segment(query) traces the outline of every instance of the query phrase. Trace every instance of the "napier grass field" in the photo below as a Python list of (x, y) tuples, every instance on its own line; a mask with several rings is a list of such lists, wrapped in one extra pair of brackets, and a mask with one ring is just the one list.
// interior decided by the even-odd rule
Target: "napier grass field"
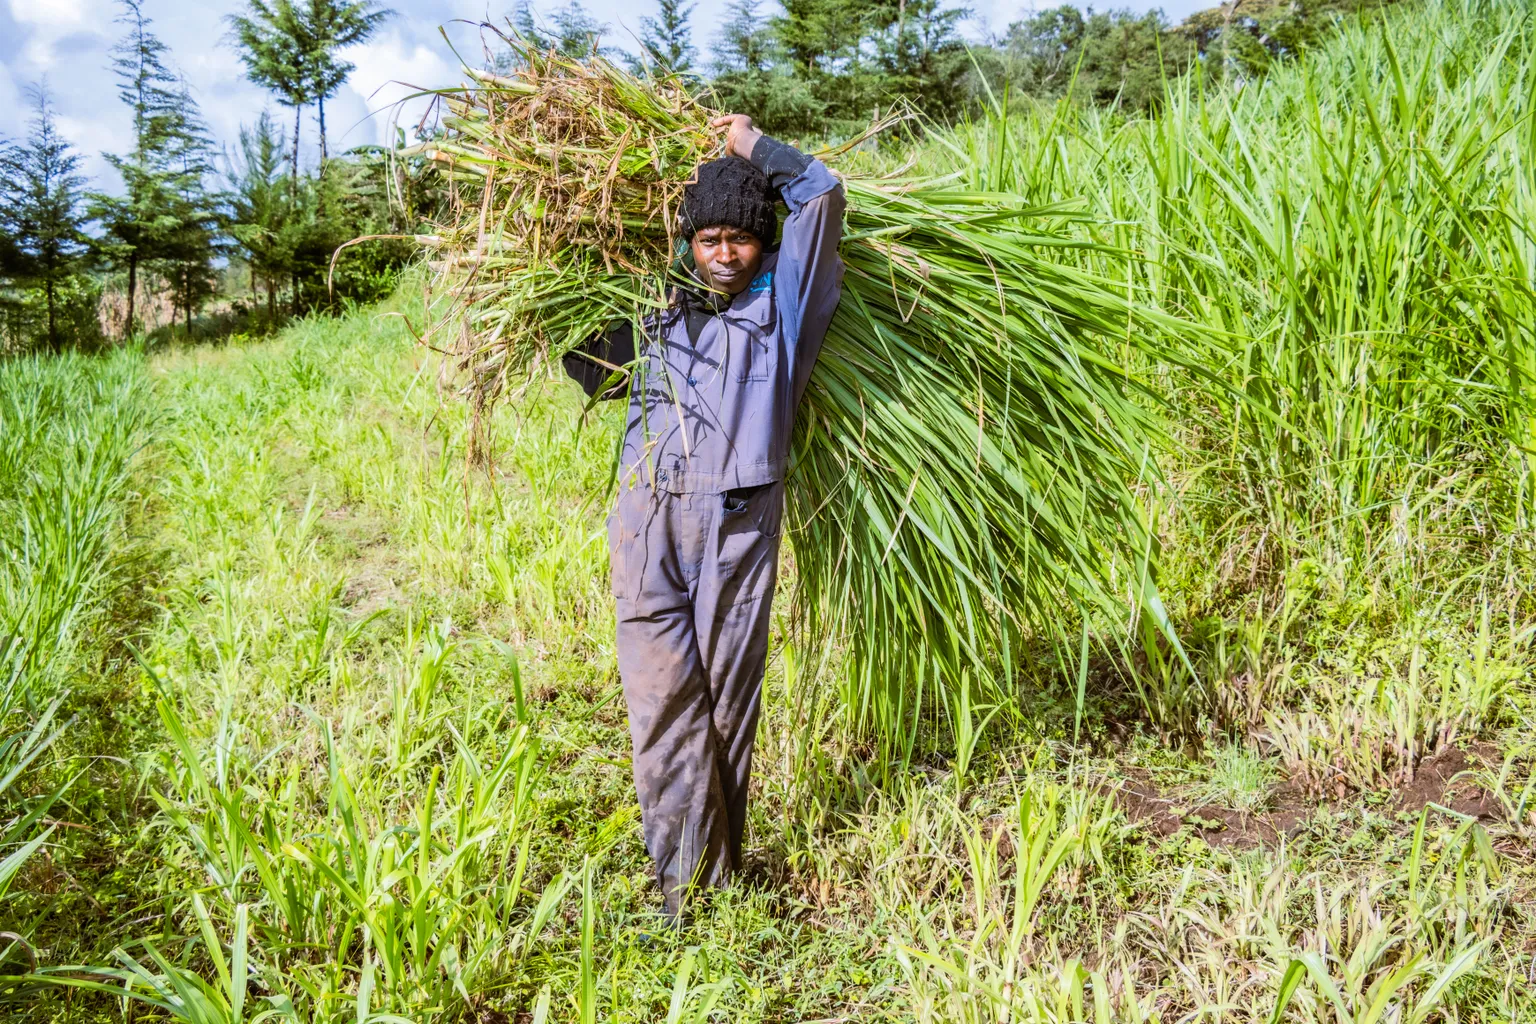
[[(1008, 615), (945, 593), (859, 590), (936, 577), (921, 568), (841, 582), (876, 612), (838, 616), (795, 605), (795, 588), (835, 570), (825, 551), (845, 531), (879, 551), (876, 532), (796, 516), (769, 665), (744, 878), (713, 896), (682, 932), (648, 933), (659, 900), (641, 841), (615, 657), (603, 526), (620, 408), (583, 410), (579, 388), (554, 376), (491, 410), (489, 470), (466, 465), (475, 406), (453, 399), (439, 356), (415, 342), (433, 320), (421, 271), (383, 306), (298, 323), (270, 339), (0, 362), (0, 1017), (12, 1021), (256, 1022), (831, 1021), (1357, 1024), (1536, 1022), (1536, 118), (1536, 16), (1521, 0), (1440, 0), (1341, 29), (1325, 48), (1240, 90), (1177, 83), (1155, 120), (1018, 104), (879, 156), (1039, 210), (1039, 287), (1089, 279), (1128, 310), (1123, 325), (1098, 324), (1086, 374), (1115, 406), (1101, 460), (1045, 457), (1052, 473), (1009, 484), (1084, 533), (1012, 553), (1081, 562), (999, 566), (1028, 615), (990, 632), (978, 666), (954, 654), (975, 616)], [(983, 471), (979, 430), (1008, 411), (973, 408), (963, 436), (870, 442), (919, 519), (945, 497), (921, 490)], [(963, 509), (944, 525), (997, 531), (1017, 509)], [(836, 378), (858, 381), (856, 336), (829, 341)], [(911, 646), (914, 620), (933, 630), (931, 659)], [(1135, 512), (1090, 503), (1119, 492)], [(981, 405), (996, 366), (976, 369)], [(1012, 266), (997, 290), (1029, 287)]]

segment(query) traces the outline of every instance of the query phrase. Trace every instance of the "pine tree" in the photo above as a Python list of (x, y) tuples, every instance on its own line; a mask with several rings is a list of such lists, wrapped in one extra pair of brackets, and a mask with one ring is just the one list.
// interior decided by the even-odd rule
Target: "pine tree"
[(554, 42), (548, 34), (543, 31), (538, 22), (531, 0), (516, 0), (510, 20), (511, 25), (518, 34), (539, 49), (548, 50), (554, 46)]
[(285, 182), (285, 135), (267, 112), (263, 110), (254, 127), (241, 127), (238, 162), (230, 161), (225, 172), (229, 193), (229, 230), (251, 271), (253, 292), (258, 275), (265, 286), (268, 319), (276, 319), (276, 285), (291, 264), (293, 253), (288, 227), (292, 213), (292, 194)]
[(294, 131), (290, 169), (293, 191), (298, 191), (301, 115), (303, 107), (315, 101), (314, 47), (303, 14), (290, 0), (249, 0), (248, 14), (230, 16), (229, 21), (250, 81), (276, 94), (279, 103), (294, 110)]
[(736, 0), (728, 10), (728, 16), (713, 47), (714, 70), (717, 75), (736, 73), (760, 73), (766, 70), (769, 62), (771, 41), (766, 24), (760, 12), (762, 0)]
[(603, 53), (605, 48), (600, 45), (600, 39), (608, 30), (609, 26), (599, 21), (590, 14), (579, 0), (568, 0), (568, 4), (551, 15), (554, 30), (552, 42), (561, 53), (571, 57), (584, 58), (594, 53)]
[(659, 0), (658, 18), (646, 17), (641, 20), (642, 63), (652, 64), (669, 73), (686, 74), (691, 70), (696, 53), (691, 41), (690, 17), (694, 6), (679, 0)]
[(140, 0), (120, 0), (122, 11), (116, 22), (128, 26), (125, 36), (113, 49), (113, 68), (119, 82), (119, 96), (131, 111), (134, 143), (132, 151), (123, 155), (105, 154), (124, 181), (121, 195), (92, 194), (90, 216), (102, 226), (102, 251), (127, 272), (127, 320), (124, 333), (131, 334), (134, 328), (139, 269), (149, 261), (158, 258), (177, 221), (170, 212), (175, 200), (175, 183), (171, 174), (175, 164), (180, 105), (180, 83), (166, 65), (167, 48), (150, 30), (150, 20), (143, 13)]
[(783, 13), (770, 19), (769, 26), (791, 65), (802, 74), (830, 74), (836, 71), (839, 63), (857, 58), (859, 46), (866, 31), (876, 23), (895, 19), (899, 4), (882, 0), (779, 0)]
[(325, 101), (336, 94), (356, 66), (338, 57), (338, 51), (345, 47), (365, 42), (393, 12), (369, 0), (309, 0), (302, 17), (308, 55), (311, 94), (318, 106), (318, 121), (322, 167), (328, 157), (325, 117)]
[(59, 292), (62, 285), (84, 269), (91, 247), (84, 231), (83, 178), (78, 172), (79, 158), (67, 141), (59, 135), (45, 89), (40, 85), (31, 90), (36, 109), (26, 141), (10, 149), (0, 173), (9, 183), (5, 217), (12, 238), (11, 277), (23, 286), (41, 291), (45, 305), (47, 341), (55, 352), (62, 348), (63, 340), (58, 321)]
[[(16, 242), (14, 226), (11, 221), (13, 201), (13, 182), (8, 174), (0, 174), (0, 287), (6, 285), (19, 272), (19, 252)], [(11, 167), (16, 157), (16, 147), (6, 138), (0, 135), (0, 168)], [(0, 302), (4, 302), (4, 295), (0, 292)]]
[(751, 115), (768, 130), (795, 133), (817, 131), (823, 126), (826, 104), (812, 93), (807, 77), (782, 60), (781, 48), (770, 23), (761, 14), (762, 0), (737, 0), (728, 10), (728, 17), (712, 49), (714, 77), (710, 85), (714, 106)]
[(967, 15), (964, 9), (944, 6), (940, 0), (903, 0), (894, 21), (879, 27), (872, 33), (880, 91), (888, 95), (898, 95), (912, 102), (927, 116), (942, 119), (955, 115), (965, 98), (964, 78), (971, 65), (966, 45), (959, 34), (959, 23)]
[[(609, 26), (593, 17), (579, 0), (571, 0), (551, 14), (547, 26), (530, 0), (515, 0), (509, 22), (516, 33), (539, 49), (556, 51), (569, 57), (586, 58), (594, 53), (608, 55), (610, 50), (599, 43)], [(492, 61), (492, 69), (503, 74), (515, 69), (507, 55), (501, 53)]]
[(174, 224), (167, 233), (157, 268), (170, 283), (174, 308), (182, 312), (189, 335), (193, 315), (215, 291), (213, 263), (218, 251), (222, 197), (208, 188), (208, 178), (212, 171), (212, 141), (195, 100), (183, 82), (169, 121), (166, 174), (173, 203), (167, 211)]

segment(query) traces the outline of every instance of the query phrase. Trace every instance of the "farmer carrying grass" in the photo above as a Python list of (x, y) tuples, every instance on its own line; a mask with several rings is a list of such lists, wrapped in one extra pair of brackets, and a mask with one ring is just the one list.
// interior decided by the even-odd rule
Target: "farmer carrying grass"
[[(629, 716), (635, 776), (647, 848), (655, 861), (668, 915), (677, 918), (690, 885), (721, 886), (741, 864), (752, 750), (759, 711), (779, 550), (785, 477), (794, 417), (841, 293), (843, 189), (822, 163), (758, 131), (745, 115), (728, 115), (712, 123), (728, 130), (726, 156), (702, 165), (685, 191), (680, 217), (691, 250), (684, 259), (697, 286), (677, 289), (670, 308), (643, 321), (639, 362), (632, 325), (626, 322), (565, 359), (565, 369), (593, 397), (606, 385), (613, 366), (634, 365), (629, 385), (609, 387), (602, 398), (630, 397), (617, 501), (608, 523), (619, 663)], [(780, 242), (774, 247), (779, 197), (789, 210)]]

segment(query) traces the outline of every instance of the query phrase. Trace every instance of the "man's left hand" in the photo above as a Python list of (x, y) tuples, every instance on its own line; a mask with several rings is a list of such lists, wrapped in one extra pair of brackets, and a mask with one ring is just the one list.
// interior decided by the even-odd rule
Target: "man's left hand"
[(757, 142), (764, 134), (754, 127), (752, 120), (748, 115), (736, 114), (729, 114), (711, 121), (711, 128), (727, 129), (726, 154), (749, 160)]

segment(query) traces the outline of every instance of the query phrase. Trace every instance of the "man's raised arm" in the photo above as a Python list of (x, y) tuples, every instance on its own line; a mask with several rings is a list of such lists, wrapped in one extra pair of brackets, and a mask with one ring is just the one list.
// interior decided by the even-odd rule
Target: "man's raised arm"
[(796, 401), (802, 393), (840, 297), (844, 265), (838, 255), (846, 203), (842, 186), (822, 162), (756, 130), (745, 115), (734, 115), (716, 120), (714, 126), (729, 128), (727, 150), (750, 160), (769, 180), (790, 211), (782, 230), (774, 290), (790, 354)]

